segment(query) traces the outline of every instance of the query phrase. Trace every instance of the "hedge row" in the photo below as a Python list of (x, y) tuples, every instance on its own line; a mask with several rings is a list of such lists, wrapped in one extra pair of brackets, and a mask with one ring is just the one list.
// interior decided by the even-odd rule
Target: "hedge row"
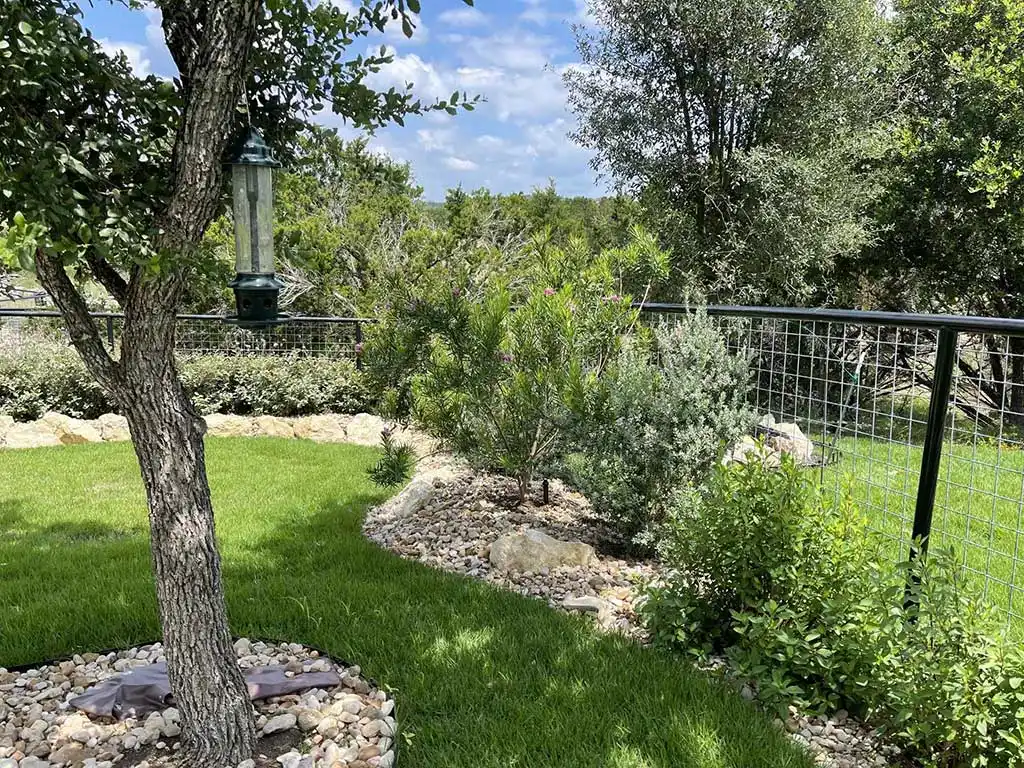
[[(373, 410), (375, 402), (361, 374), (351, 362), (297, 357), (247, 357), (213, 355), (186, 358), (181, 363), (181, 376), (201, 413), (231, 413), (245, 415), (297, 416), (320, 413), (355, 413)], [(0, 357), (0, 411), (22, 422), (38, 418), (48, 411), (55, 411), (77, 418), (90, 419), (116, 410), (100, 387), (94, 382), (75, 353), (69, 349), (47, 347)]]

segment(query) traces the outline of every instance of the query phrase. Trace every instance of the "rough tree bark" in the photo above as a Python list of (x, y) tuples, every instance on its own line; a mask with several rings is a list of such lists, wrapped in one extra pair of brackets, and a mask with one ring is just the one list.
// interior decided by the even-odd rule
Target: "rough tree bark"
[(172, 691), (182, 715), (183, 747), (180, 764), (196, 768), (233, 766), (255, 754), (256, 736), (252, 707), (232, 647), (223, 592), (220, 559), (216, 547), (213, 511), (206, 474), (203, 440), (205, 426), (180, 382), (174, 359), (175, 322), (189, 258), (218, 209), (222, 188), (221, 162), (228, 143), (262, 4), (261, 0), (221, 0), (216, 3), (161, 0), (167, 42), (180, 71), (183, 110), (174, 145), (168, 202), (156, 221), (161, 233), (155, 244), (168, 263), (158, 277), (134, 267), (128, 282), (102, 258), (88, 262), (93, 275), (125, 309), (120, 359), (111, 359), (82, 299), (59, 260), (39, 251), (36, 255), (37, 274), (63, 316), (71, 339), (89, 369), (128, 420), (148, 499), (153, 567)]

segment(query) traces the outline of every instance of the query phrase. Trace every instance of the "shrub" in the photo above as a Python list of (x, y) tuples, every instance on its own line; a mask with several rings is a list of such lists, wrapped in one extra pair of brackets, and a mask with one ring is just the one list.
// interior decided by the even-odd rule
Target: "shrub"
[[(735, 674), (756, 682), (760, 699), (784, 711), (790, 702), (819, 713), (846, 707), (882, 729), (909, 754), (937, 767), (1019, 765), (1024, 731), (1024, 655), (1001, 638), (986, 604), (966, 589), (953, 554), (936, 550), (912, 563), (894, 563), (848, 498), (828, 504), (787, 456), (775, 471), (757, 462), (718, 469), (707, 489), (692, 496), (674, 515), (662, 553), (675, 570), (665, 583), (651, 588), (642, 610), (655, 641), (701, 655), (713, 652), (724, 654)], [(907, 582), (914, 585), (909, 594), (914, 621), (903, 607)]]
[(72, 417), (90, 419), (112, 410), (104, 391), (86, 372), (76, 352), (69, 348), (52, 345), (20, 348), (14, 352), (0, 356), (0, 413), (5, 413), (20, 421), (30, 421), (38, 418), (48, 411), (58, 411)]
[(269, 357), (200, 356), (183, 360), (180, 374), (198, 409), (203, 413), (227, 413), (261, 415), (295, 416), (319, 413), (355, 413), (373, 409), (374, 402), (362, 376), (350, 361), (335, 361), (306, 357)]
[(744, 399), (749, 373), (746, 361), (728, 351), (724, 336), (702, 310), (656, 328), (652, 346), (638, 341), (623, 351), (608, 372), (599, 402), (595, 403), (576, 427), (574, 446), (560, 468), (564, 478), (588, 496), (596, 513), (630, 537), (651, 532), (676, 504), (678, 490), (703, 484), (722, 455), (723, 447), (735, 441), (755, 420)]
[(510, 282), (492, 276), (480, 285), (464, 274), (455, 279), (443, 266), (418, 281), (395, 285), (390, 302), (371, 331), (367, 356), (368, 367), (387, 388), (385, 412), (400, 418), (410, 413), (429, 433), (480, 467), (503, 471), (516, 479), (522, 501), (537, 467), (550, 462), (564, 450), (565, 431), (575, 415), (593, 401), (608, 362), (614, 358), (623, 334), (636, 323), (637, 313), (619, 287), (625, 273), (665, 272), (666, 258), (651, 238), (638, 231), (629, 246), (593, 255), (582, 241), (573, 240), (564, 248), (536, 238), (525, 276)]
[(390, 428), (382, 433), (382, 448), (383, 454), (376, 464), (366, 472), (375, 484), (384, 488), (394, 488), (407, 482), (411, 477), (416, 461), (416, 454), (411, 446), (396, 441)]
[[(361, 375), (351, 362), (304, 358), (202, 356), (184, 359), (180, 365), (182, 378), (200, 412), (292, 416), (326, 412), (349, 413), (372, 410), (374, 401)], [(13, 352), (0, 358), (0, 411), (22, 421), (34, 420), (48, 411), (56, 411), (77, 418), (91, 419), (116, 409), (85, 369), (76, 353), (71, 349), (54, 345)]]

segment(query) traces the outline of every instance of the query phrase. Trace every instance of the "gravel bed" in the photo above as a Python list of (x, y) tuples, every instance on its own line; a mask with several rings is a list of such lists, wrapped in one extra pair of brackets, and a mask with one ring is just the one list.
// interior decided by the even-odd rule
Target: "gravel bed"
[[(648, 639), (634, 609), (644, 584), (661, 574), (657, 562), (628, 559), (615, 535), (594, 522), (587, 499), (555, 480), (549, 484), (549, 504), (540, 504), (541, 486), (536, 483), (529, 500), (516, 506), (515, 484), (506, 478), (474, 472), (460, 462), (440, 455), (421, 461), (412, 483), (401, 493), (368, 513), (362, 529), (368, 538), (396, 554), (438, 568), (488, 581), (529, 597), (542, 599), (556, 609), (590, 614), (602, 630), (621, 633), (644, 643)], [(787, 719), (775, 723), (811, 751), (817, 764), (827, 768), (875, 768), (902, 764), (897, 748), (882, 743), (876, 734), (842, 711), (829, 718), (804, 716), (792, 708)], [(565, 542), (578, 541), (593, 545), (597, 555), (587, 566), (563, 566), (521, 571), (496, 569), (490, 561), (491, 545), (501, 537), (530, 530), (539, 531)], [(726, 675), (724, 660), (709, 665), (710, 671)], [(745, 698), (756, 699), (756, 692), (746, 684), (740, 689)]]
[[(0, 669), (0, 768), (112, 768), (119, 765), (146, 768), (175, 765), (174, 753), (180, 749), (180, 716), (173, 706), (139, 719), (93, 718), (73, 708), (68, 702), (93, 684), (139, 667), (165, 660), (160, 643), (105, 654), (87, 653), (53, 664), (17, 672)], [(242, 668), (284, 665), (287, 675), (336, 670), (342, 683), (330, 689), (314, 688), (293, 694), (253, 702), (256, 711), (260, 754), (237, 768), (390, 768), (396, 762), (394, 700), (362, 676), (359, 666), (344, 667), (299, 644), (270, 644), (241, 638), (234, 644)]]

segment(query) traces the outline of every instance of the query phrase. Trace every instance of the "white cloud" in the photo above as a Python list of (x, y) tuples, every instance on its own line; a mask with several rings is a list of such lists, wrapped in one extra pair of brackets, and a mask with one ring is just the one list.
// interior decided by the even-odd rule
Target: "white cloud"
[(519, 18), (522, 21), (535, 24), (539, 26), (545, 26), (551, 21), (558, 17), (549, 10), (543, 7), (543, 0), (523, 0), (524, 4), (528, 7), (520, 13)]
[(146, 46), (135, 43), (120, 41), (112, 41), (106, 38), (100, 38), (97, 42), (108, 56), (115, 56), (121, 53), (125, 55), (134, 74), (141, 77), (151, 74), (151, 63), (147, 55)]
[(438, 18), (441, 22), (450, 26), (466, 28), (484, 26), (489, 23), (488, 17), (478, 9), (474, 7), (468, 6), (461, 8), (450, 9), (441, 13)]
[(475, 162), (471, 160), (454, 156), (449, 156), (444, 159), (445, 165), (449, 168), (456, 171), (476, 171), (480, 166)]
[(421, 45), (430, 39), (430, 31), (418, 15), (407, 11), (407, 15), (414, 28), (412, 36), (407, 38), (404, 32), (401, 17), (389, 21), (384, 28), (384, 34), (385, 38), (395, 44), (401, 43), (407, 45)]
[(419, 129), (417, 132), (418, 143), (425, 151), (440, 151), (449, 152), (453, 151), (454, 147), (453, 141), (455, 137), (455, 130), (452, 128), (444, 129)]
[(552, 38), (521, 32), (506, 32), (484, 37), (476, 37), (468, 41), (460, 50), (464, 62), (482, 63), (514, 70), (537, 70), (543, 68), (550, 62), (555, 51)]

